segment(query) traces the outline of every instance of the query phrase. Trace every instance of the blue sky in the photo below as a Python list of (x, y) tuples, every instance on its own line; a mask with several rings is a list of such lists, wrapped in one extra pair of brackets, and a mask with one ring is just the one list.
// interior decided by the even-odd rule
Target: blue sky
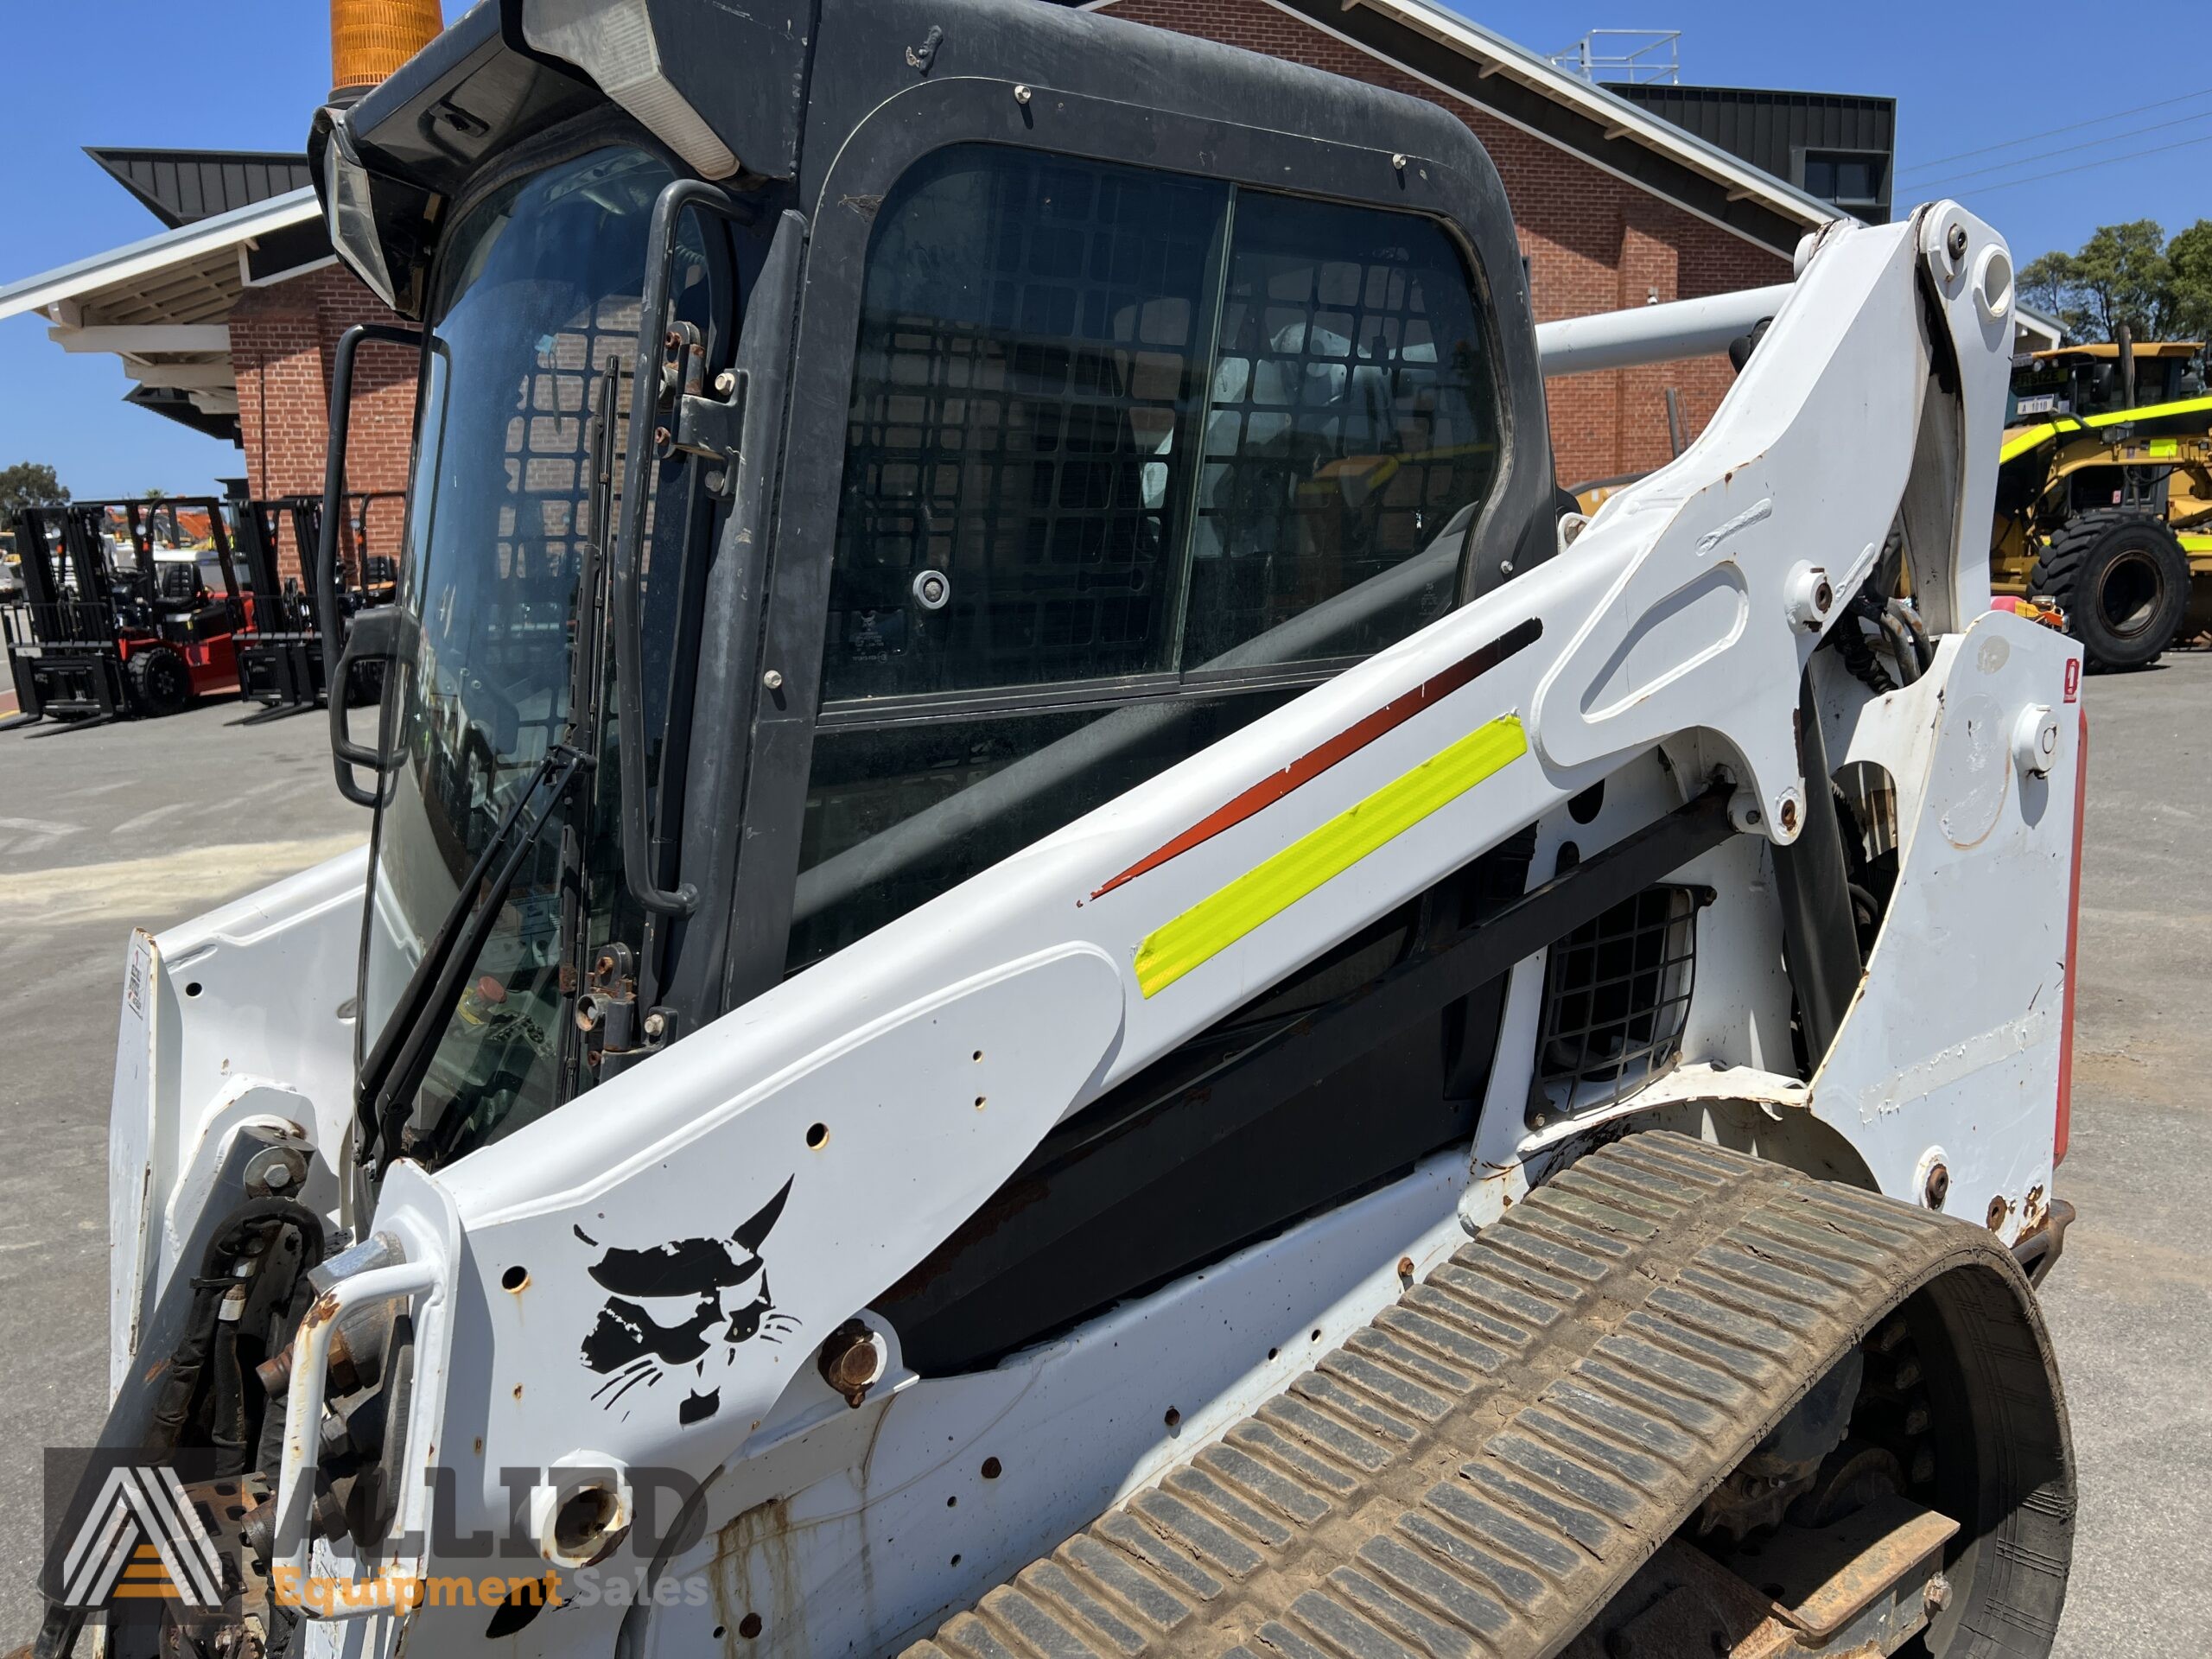
[[(2212, 92), (2190, 53), (2126, 52), (2124, 73), (2015, 80), (2006, 74), (2034, 57), (2034, 43), (2079, 41), (2082, 12), (2074, 0), (2018, 0), (2004, 10), (1878, 0), (1853, 7), (1774, 5), (1771, 0), (1677, 0), (1619, 9), (1617, 0), (1487, 0), (1462, 6), (1476, 20), (1537, 50), (1558, 50), (1587, 29), (1660, 21), (1679, 29), (1685, 81), (1891, 94), (1899, 100), (1899, 204), (1931, 194), (1955, 194), (2005, 232), (2022, 262), (2053, 246), (2074, 248), (2100, 223), (2150, 216), (2174, 231), (2212, 210)], [(10, 60), (18, 69), (0, 108), (0, 279), (13, 280), (155, 232), (154, 219), (81, 153), (85, 144), (296, 149), (328, 80), (327, 8), (317, 0), (73, 0), (68, 5), (10, 7)], [(22, 458), (51, 461), (77, 495), (209, 491), (216, 477), (244, 471), (238, 451), (119, 402), (130, 385), (111, 356), (63, 354), (35, 316), (0, 321), (0, 466)], [(2009, 159), (2048, 154), (2039, 163), (1976, 174)], [(2119, 118), (2072, 130), (2051, 130), (2106, 115)], [(1993, 154), (1944, 158), (2021, 140)], [(2032, 102), (2038, 84), (2050, 101), (2047, 112)], [(2093, 165), (2133, 154), (2127, 165)]]

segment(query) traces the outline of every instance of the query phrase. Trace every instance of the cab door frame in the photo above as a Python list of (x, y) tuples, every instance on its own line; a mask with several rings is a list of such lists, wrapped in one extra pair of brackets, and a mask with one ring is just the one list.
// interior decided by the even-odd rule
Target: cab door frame
[(987, 143), (1193, 175), (1262, 190), (1427, 217), (1458, 245), (1484, 327), (1496, 385), (1499, 454), (1493, 486), (1470, 528), (1457, 596), (1462, 604), (1550, 553), (1556, 509), (1542, 386), (1518, 245), (1502, 185), (1470, 133), (1471, 166), (1001, 79), (965, 77), (919, 83), (881, 102), (843, 141), (813, 202), (798, 317), (744, 795), (744, 832), (734, 886), (724, 1007), (736, 1007), (783, 978), (817, 721), (830, 578), (867, 260), (877, 213), (905, 173), (925, 156), (951, 145)]

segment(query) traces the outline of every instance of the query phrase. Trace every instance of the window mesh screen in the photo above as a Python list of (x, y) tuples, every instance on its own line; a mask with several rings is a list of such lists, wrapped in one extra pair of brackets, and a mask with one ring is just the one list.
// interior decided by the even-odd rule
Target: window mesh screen
[[(823, 683), (825, 699), (1166, 671), (1174, 604), (1165, 548), (1185, 466), (1176, 434), (1201, 380), (1208, 252), (1225, 190), (1208, 182), (995, 150), (957, 150), (926, 164), (906, 181), (872, 250), (850, 411)], [(926, 569), (950, 576), (950, 601), (934, 613), (916, 605), (911, 584)]]
[(1548, 959), (1541, 1079), (1545, 1087), (1567, 1091), (1569, 1109), (1579, 1110), (1614, 1103), (1670, 1067), (1678, 1057), (1694, 978), (1696, 888), (1662, 885), (1646, 889), (1569, 934), (1551, 948)]
[[(1473, 327), (1465, 273), (1435, 225), (1409, 215), (1240, 192), (1208, 406), (1183, 663), (1196, 667), (1428, 550), (1454, 512), (1484, 493), (1497, 458), (1478, 332)], [(1427, 581), (1326, 641), (1327, 653), (1365, 653), (1406, 635), (1449, 606), (1461, 537), (1436, 547)]]

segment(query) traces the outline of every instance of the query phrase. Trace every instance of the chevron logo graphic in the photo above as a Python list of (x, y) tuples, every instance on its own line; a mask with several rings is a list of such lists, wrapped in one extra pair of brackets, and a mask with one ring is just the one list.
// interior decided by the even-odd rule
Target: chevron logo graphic
[(60, 1564), (66, 1605), (88, 1610), (105, 1606), (112, 1599), (176, 1599), (198, 1611), (216, 1611), (226, 1599), (221, 1558), (172, 1468), (119, 1465), (111, 1468)]

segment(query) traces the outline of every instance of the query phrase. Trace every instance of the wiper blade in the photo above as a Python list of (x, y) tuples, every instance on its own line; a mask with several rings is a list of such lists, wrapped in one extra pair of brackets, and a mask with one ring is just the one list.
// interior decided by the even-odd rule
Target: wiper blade
[(402, 1152), (401, 1132), (443, 1037), (463, 981), (474, 969), (529, 851), (580, 773), (592, 766), (594, 759), (565, 739), (549, 747), (479, 856), (414, 970), (363, 1065), (356, 1091), (357, 1127), (364, 1161), (374, 1154), (378, 1178)]

